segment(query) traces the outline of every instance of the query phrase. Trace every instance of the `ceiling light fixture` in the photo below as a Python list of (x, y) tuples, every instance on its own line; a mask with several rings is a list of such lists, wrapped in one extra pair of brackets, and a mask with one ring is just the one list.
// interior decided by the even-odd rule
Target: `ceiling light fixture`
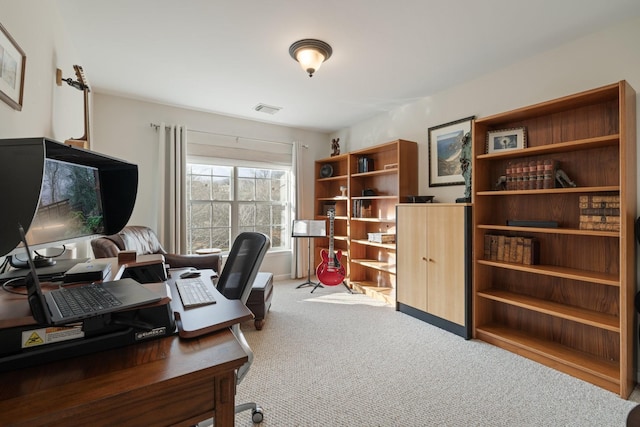
[(318, 70), (324, 61), (330, 58), (332, 53), (332, 49), (330, 45), (322, 41), (314, 39), (304, 39), (295, 42), (290, 46), (289, 51), (292, 58), (299, 62), (303, 70), (305, 70), (311, 78), (314, 72)]

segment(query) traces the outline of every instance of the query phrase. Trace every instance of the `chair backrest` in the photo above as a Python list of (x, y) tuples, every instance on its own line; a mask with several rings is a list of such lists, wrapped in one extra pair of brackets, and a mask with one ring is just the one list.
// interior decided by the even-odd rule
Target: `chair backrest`
[(239, 299), (245, 304), (251, 291), (252, 286), (265, 255), (270, 246), (270, 240), (266, 235), (256, 232), (243, 232), (235, 239), (226, 262), (216, 286), (218, 290), (228, 299)]

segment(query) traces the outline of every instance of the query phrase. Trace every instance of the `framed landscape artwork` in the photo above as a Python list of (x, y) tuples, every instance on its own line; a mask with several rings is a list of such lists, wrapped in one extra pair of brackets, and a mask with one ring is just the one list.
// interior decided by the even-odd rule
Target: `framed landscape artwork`
[(462, 173), (461, 157), (463, 150), (464, 135), (471, 132), (471, 125), (475, 116), (471, 116), (460, 120), (429, 128), (429, 187), (439, 186), (460, 185), (465, 183)]

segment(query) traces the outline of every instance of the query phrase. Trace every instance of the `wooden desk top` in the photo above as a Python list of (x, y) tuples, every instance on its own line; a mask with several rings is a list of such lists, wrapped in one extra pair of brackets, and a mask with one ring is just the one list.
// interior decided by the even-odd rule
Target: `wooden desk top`
[(0, 425), (30, 426), (87, 425), (97, 426), (154, 425), (188, 424), (206, 419), (214, 413), (214, 379), (225, 378), (235, 384), (235, 370), (247, 360), (247, 356), (230, 330), (226, 329), (216, 333), (188, 340), (183, 340), (173, 336), (88, 355), (8, 372), (0, 373), (0, 405)]

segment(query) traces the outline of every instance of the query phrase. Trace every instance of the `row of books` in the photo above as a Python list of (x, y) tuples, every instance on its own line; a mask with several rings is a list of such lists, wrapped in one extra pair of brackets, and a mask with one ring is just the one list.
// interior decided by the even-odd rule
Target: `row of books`
[(539, 264), (539, 242), (536, 238), (532, 237), (512, 236), (485, 234), (484, 239), (484, 259), (488, 260), (533, 265)]
[(508, 164), (505, 172), (506, 182), (506, 190), (521, 190), (544, 189), (555, 188), (555, 175), (558, 168), (558, 161), (551, 159), (537, 160), (513, 162)]
[(580, 211), (579, 224), (579, 229), (589, 230), (620, 231), (620, 198), (618, 194), (603, 194), (581, 195), (579, 198), (579, 207)]
[(357, 218), (371, 218), (372, 214), (371, 207), (371, 200), (357, 199), (353, 200), (353, 204), (352, 217)]

